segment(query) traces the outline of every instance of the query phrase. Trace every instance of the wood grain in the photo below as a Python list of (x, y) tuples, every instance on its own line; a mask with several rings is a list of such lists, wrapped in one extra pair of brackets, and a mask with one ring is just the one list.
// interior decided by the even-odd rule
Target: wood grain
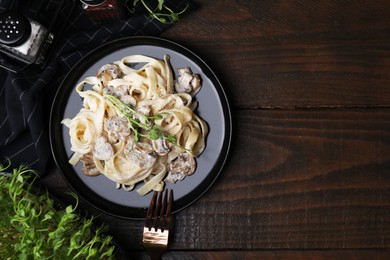
[(390, 21), (390, 1), (328, 1), (324, 2), (310, 1), (197, 1), (201, 9), (189, 15), (173, 28), (162, 35), (183, 44), (197, 53), (210, 64), (222, 81), (236, 106), (249, 108), (282, 107), (291, 108), (313, 106), (330, 107), (349, 106), (388, 106), (390, 102), (390, 91), (388, 87), (390, 62), (390, 31), (388, 25)]
[[(209, 260), (244, 259), (261, 259), (265, 260), (270, 259), (279, 259), (310, 260), (314, 259), (323, 260), (333, 259), (331, 260), (339, 260), (352, 259), (357, 260), (374, 259), (378, 260), (385, 259), (387, 260), (389, 256), (389, 252), (381, 250), (361, 250), (357, 252), (355, 251), (319, 251), (314, 250), (310, 251), (284, 251), (280, 250), (268, 251), (241, 251), (201, 251), (203, 252), (195, 251), (183, 251), (169, 252), (163, 255), (164, 259), (176, 259), (181, 260), (183, 259), (190, 260), (194, 259)], [(129, 254), (131, 259), (150, 259), (144, 252), (133, 252)]]
[[(348, 259), (388, 259), (390, 244), (390, 81), (390, 2), (386, 0), (291, 1), (273, 0), (256, 1), (230, 0), (196, 0), (199, 9), (185, 16), (162, 35), (162, 37), (181, 43), (204, 59), (217, 74), (231, 102), (234, 119), (234, 141), (228, 161), (220, 176), (208, 192), (194, 204), (175, 215), (175, 223), (167, 259)], [(81, 207), (97, 217), (97, 224), (109, 224), (109, 231), (131, 254), (133, 259), (147, 259), (141, 243), (143, 222), (119, 219), (100, 212), (81, 200)], [(41, 181), (52, 193), (71, 203), (71, 199), (63, 194), (69, 189), (53, 166), (51, 171)]]
[[(224, 170), (212, 188), (198, 201), (175, 216), (175, 226), (171, 243), (172, 249), (183, 250), (296, 249), (319, 249), (390, 248), (390, 177), (388, 173), (390, 166), (390, 121), (385, 119), (390, 117), (390, 111), (354, 110), (315, 110), (311, 111), (261, 110), (244, 110), (237, 113), (238, 126), (235, 132), (235, 141), (231, 155)], [(141, 249), (142, 221), (130, 221), (102, 215), (99, 220), (103, 223), (110, 223), (110, 230), (120, 242), (130, 249)], [(60, 192), (52, 183), (51, 188), (53, 193)], [(89, 207), (89, 211), (100, 215), (99, 212)]]
[(388, 172), (390, 165), (390, 142), (382, 141), (390, 137), (390, 122), (382, 119), (390, 115), (385, 113), (358, 111), (279, 111), (239, 111), (237, 120), (241, 123), (238, 128), (235, 146), (226, 169), (210, 192), (196, 204), (177, 216), (177, 234), (185, 233), (184, 240), (176, 239), (178, 246), (185, 248), (207, 249), (211, 243), (213, 248), (224, 249), (237, 249), (241, 248), (258, 249), (347, 248), (389, 248), (390, 222), (390, 176)]

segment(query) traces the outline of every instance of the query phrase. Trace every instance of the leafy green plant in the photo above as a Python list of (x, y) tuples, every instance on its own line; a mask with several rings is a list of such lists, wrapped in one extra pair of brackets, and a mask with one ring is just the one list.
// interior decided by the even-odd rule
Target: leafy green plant
[(9, 161), (6, 165), (0, 164), (0, 192), (1, 196), (0, 211), (0, 254), (3, 259), (12, 259), (16, 256), (20, 259), (114, 259), (114, 253), (115, 247), (112, 243), (112, 237), (103, 235), (104, 227), (95, 228), (93, 224), (93, 218), (81, 218), (76, 212), (76, 206), (69, 205), (63, 210), (57, 209), (53, 201), (49, 196), (47, 191), (39, 194), (32, 192), (33, 185), (38, 176), (35, 171), (24, 165), (12, 170), (10, 173), (5, 172), (10, 166)]
[(132, 2), (132, 8), (128, 7), (131, 12), (134, 12), (134, 9), (136, 5), (140, 3), (147, 10), (150, 15), (150, 19), (155, 19), (163, 23), (168, 24), (176, 22), (179, 20), (179, 16), (185, 12), (188, 8), (189, 6), (189, 2), (188, 0), (186, 5), (181, 11), (177, 12), (176, 12), (167, 6), (165, 0), (156, 0), (157, 4), (155, 7), (151, 7), (150, 3), (149, 5), (147, 0), (126, 0), (126, 6), (130, 6), (128, 2)]

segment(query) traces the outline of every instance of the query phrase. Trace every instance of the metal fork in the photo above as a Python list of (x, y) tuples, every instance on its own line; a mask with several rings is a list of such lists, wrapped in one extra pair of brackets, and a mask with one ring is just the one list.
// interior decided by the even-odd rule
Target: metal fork
[(154, 193), (149, 206), (146, 217), (143, 234), (143, 243), (144, 247), (150, 256), (152, 260), (156, 259), (160, 259), (162, 254), (167, 250), (169, 233), (171, 218), (171, 212), (173, 200), (173, 192), (174, 191), (170, 190), (169, 195), (169, 199), (167, 200), (168, 189), (164, 193), (160, 192), (156, 204), (157, 192)]

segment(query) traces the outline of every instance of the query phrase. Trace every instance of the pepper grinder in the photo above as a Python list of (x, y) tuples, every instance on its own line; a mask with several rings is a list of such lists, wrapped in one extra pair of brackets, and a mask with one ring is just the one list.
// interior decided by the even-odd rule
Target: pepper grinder
[(48, 32), (46, 28), (39, 23), (15, 11), (6, 12), (0, 13), (0, 50), (1, 50), (10, 56), (17, 58), (26, 63), (33, 63), (40, 64), (43, 62), (45, 53), (47, 49), (53, 40), (54, 34), (50, 33), (46, 36)]

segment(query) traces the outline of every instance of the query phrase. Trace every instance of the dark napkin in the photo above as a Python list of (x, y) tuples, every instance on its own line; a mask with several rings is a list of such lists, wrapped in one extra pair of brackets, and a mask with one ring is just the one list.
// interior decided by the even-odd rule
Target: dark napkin
[[(51, 154), (49, 142), (48, 131), (50, 109), (53, 98), (65, 75), (72, 67), (90, 51), (104, 43), (123, 37), (143, 35), (156, 36), (168, 28), (169, 24), (164, 24), (156, 20), (150, 20), (148, 13), (135, 13), (120, 21), (96, 25), (89, 20), (78, 1), (72, 12), (64, 30), (54, 47), (54, 50), (50, 56), (44, 70), (31, 65), (21, 72), (16, 73), (0, 68), (0, 161), (10, 159), (13, 167), (23, 163), (29, 165), (40, 173), (44, 173)], [(165, 1), (178, 10), (186, 7), (187, 1), (172, 1)], [(59, 16), (64, 16), (65, 21), (66, 12), (61, 12)], [(27, 10), (32, 14), (38, 10)], [(8, 59), (4, 55), (0, 59)], [(49, 4), (52, 0), (46, 0)], [(55, 33), (56, 28), (51, 31)]]

